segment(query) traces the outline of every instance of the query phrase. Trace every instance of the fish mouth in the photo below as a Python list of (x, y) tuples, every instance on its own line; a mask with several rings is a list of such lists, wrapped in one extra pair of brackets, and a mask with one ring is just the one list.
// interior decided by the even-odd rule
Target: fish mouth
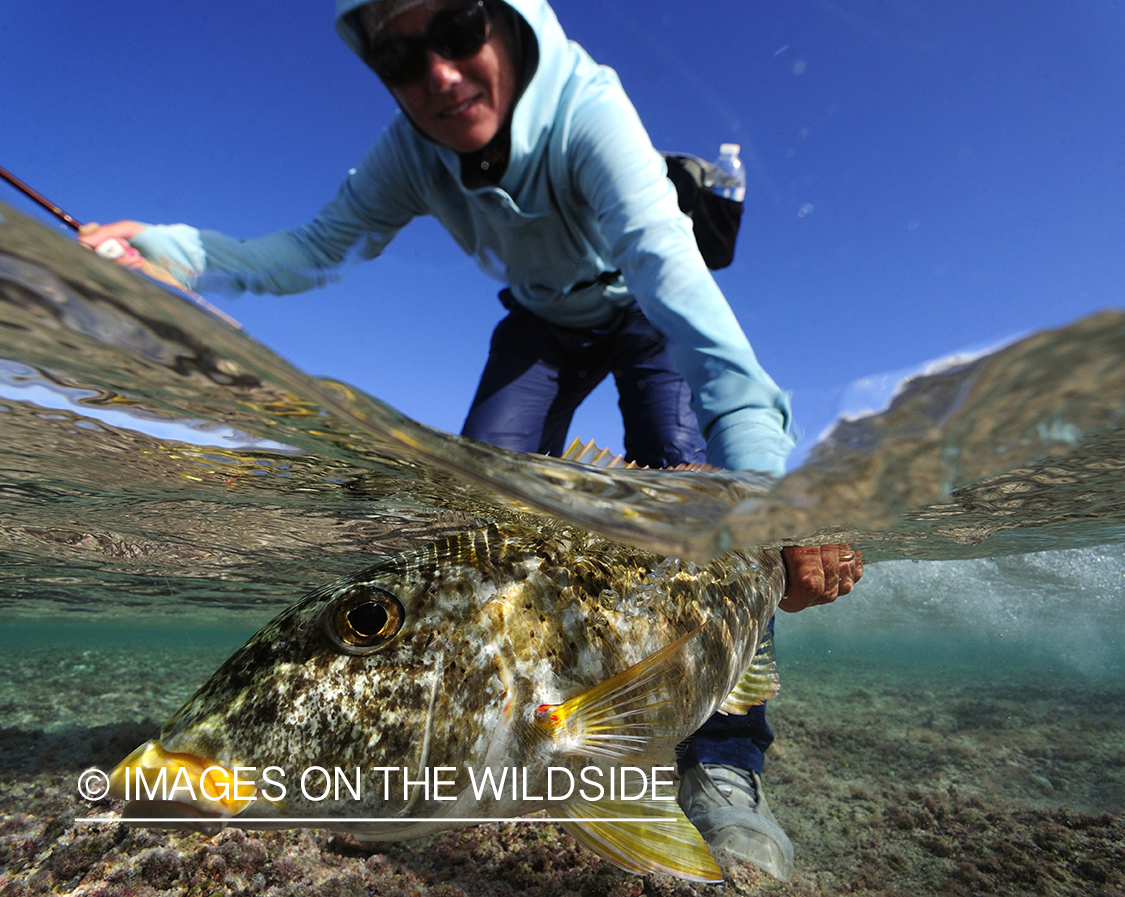
[(122, 815), (124, 820), (136, 820), (135, 824), (157, 825), (162, 828), (188, 829), (214, 833), (223, 825), (202, 820), (224, 820), (241, 813), (257, 801), (258, 789), (254, 783), (241, 778), (218, 762), (191, 753), (167, 751), (157, 739), (139, 746), (110, 773), (109, 797), (129, 801)]

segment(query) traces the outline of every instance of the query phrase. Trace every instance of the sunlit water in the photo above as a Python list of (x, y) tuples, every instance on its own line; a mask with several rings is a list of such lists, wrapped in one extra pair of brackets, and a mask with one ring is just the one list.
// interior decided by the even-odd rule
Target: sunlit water
[[(0, 730), (95, 734), (125, 722), (159, 724), (244, 638), (309, 589), (425, 541), (525, 510), (547, 513), (659, 552), (705, 557), (740, 543), (849, 538), (873, 561), (856, 592), (832, 606), (777, 619), (783, 694), (776, 706), (785, 721), (787, 694), (806, 697), (819, 683), (880, 682), (907, 695), (920, 688), (941, 706), (943, 684), (987, 694), (991, 683), (1023, 682), (1040, 715), (1070, 714), (1068, 694), (1120, 694), (1125, 662), (1125, 439), (1125, 320), (1112, 313), (911, 382), (884, 413), (842, 423), (807, 463), (772, 491), (750, 476), (592, 469), (494, 450), (429, 430), (346, 386), (314, 380), (207, 313), (0, 209), (0, 666)], [(1067, 783), (1067, 793), (1035, 794), (1041, 769), (1009, 795), (1017, 801), (1068, 800), (1086, 809), (1120, 811), (1125, 793), (1118, 779)], [(943, 726), (940, 707), (917, 711)]]

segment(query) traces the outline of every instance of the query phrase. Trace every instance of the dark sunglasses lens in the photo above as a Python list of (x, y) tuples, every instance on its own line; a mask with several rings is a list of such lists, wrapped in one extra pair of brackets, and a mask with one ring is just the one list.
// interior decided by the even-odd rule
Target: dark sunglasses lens
[(404, 86), (421, 77), (425, 73), (426, 55), (426, 41), (422, 38), (405, 38), (398, 35), (376, 42), (371, 50), (369, 64), (384, 83), (393, 87)]
[(489, 17), (483, 4), (475, 2), (463, 7), (456, 7), (444, 10), (434, 18), (427, 36), (429, 45), (444, 58), (454, 60), (466, 59), (478, 53), (489, 37)]
[(407, 37), (395, 35), (376, 42), (369, 55), (368, 63), (388, 87), (404, 87), (426, 74), (426, 51), (427, 47), (447, 59), (466, 59), (479, 53), (491, 33), (491, 22), (488, 17), (488, 11), (480, 0), (461, 6), (446, 7), (433, 17), (424, 37)]

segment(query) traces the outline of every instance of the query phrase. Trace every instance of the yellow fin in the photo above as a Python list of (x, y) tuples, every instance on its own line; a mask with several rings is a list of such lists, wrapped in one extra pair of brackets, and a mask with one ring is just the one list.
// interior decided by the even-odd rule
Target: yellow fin
[(759, 705), (776, 696), (780, 687), (779, 679), (772, 635), (767, 633), (766, 637), (760, 644), (750, 666), (719, 708), (720, 713), (743, 715), (753, 706)]
[[(576, 437), (568, 446), (560, 457), (561, 459), (608, 469), (650, 469), (646, 467), (641, 467), (634, 461), (627, 461), (620, 455), (613, 455), (606, 449), (601, 449), (591, 440), (584, 444)], [(677, 471), (691, 471), (716, 472), (720, 469), (705, 464), (693, 463), (686, 463), (663, 469)]]
[[(667, 799), (653, 800), (650, 794), (639, 800), (579, 800), (564, 807), (563, 812), (575, 821), (561, 824), (563, 829), (585, 847), (628, 872), (641, 875), (656, 872), (665, 873), (694, 882), (719, 883), (723, 878), (721, 870), (698, 831), (686, 818), (675, 799), (675, 790), (665, 786), (658, 789), (658, 796)], [(611, 822), (592, 821), (610, 818), (621, 819)]]
[(564, 460), (605, 468), (637, 468), (636, 462), (626, 462), (621, 455), (611, 455), (608, 450), (599, 448), (592, 440), (584, 444), (576, 437), (569, 445), (560, 457)]
[(682, 669), (676, 661), (688, 642), (703, 626), (701, 625), (650, 656), (586, 692), (558, 705), (541, 705), (535, 712), (536, 723), (556, 742), (562, 755), (624, 759), (650, 756), (653, 751), (667, 748), (668, 739), (679, 740), (685, 734), (678, 729), (681, 719), (679, 695), (682, 689)]

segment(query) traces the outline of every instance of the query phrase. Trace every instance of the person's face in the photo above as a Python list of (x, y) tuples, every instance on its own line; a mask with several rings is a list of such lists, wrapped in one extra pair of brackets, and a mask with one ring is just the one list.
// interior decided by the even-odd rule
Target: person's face
[[(511, 109), (515, 90), (515, 72), (510, 50), (498, 26), (494, 22), (490, 38), (475, 55), (459, 60), (446, 59), (430, 47), (426, 49), (426, 68), (421, 77), (405, 86), (390, 87), (391, 92), (418, 128), (436, 142), (463, 154), (479, 150), (490, 142), (504, 123)], [(434, 0), (410, 9), (389, 21), (378, 33), (379, 40), (396, 35), (411, 37), (424, 35), (435, 13), (462, 0)]]

